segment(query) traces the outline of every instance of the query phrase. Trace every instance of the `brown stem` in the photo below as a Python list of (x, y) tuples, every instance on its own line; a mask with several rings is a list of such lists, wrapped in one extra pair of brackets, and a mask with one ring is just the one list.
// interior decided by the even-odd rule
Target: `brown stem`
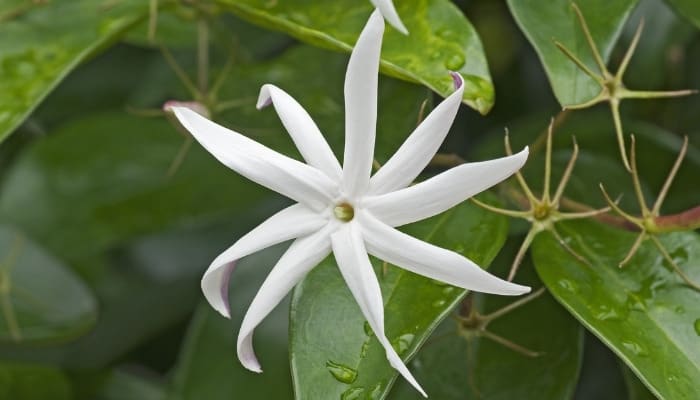
[(700, 229), (700, 205), (677, 214), (660, 216), (655, 218), (654, 221), (660, 232), (667, 232), (683, 230), (691, 230)]

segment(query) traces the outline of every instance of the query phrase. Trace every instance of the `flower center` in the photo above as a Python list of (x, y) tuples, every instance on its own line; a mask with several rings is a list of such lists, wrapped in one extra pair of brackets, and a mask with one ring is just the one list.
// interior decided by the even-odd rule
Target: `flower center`
[(354, 210), (352, 206), (345, 202), (339, 204), (334, 207), (333, 211), (336, 218), (344, 222), (348, 222), (352, 220), (354, 216)]

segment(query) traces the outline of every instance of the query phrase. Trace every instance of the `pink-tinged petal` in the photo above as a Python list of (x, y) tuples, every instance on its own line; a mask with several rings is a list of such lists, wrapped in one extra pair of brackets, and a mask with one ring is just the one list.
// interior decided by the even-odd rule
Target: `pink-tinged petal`
[(453, 168), (415, 185), (399, 190), (381, 195), (368, 197), (363, 200), (363, 206), (383, 222), (391, 226), (399, 226), (428, 218), (444, 211), (506, 179), (521, 168), (527, 160), (529, 150), (526, 148), (521, 152), (511, 156), (481, 162), (467, 163)]
[(457, 253), (438, 247), (405, 234), (383, 223), (365, 211), (359, 218), (363, 236), (369, 253), (383, 260), (412, 272), (459, 287), (480, 292), (504, 295), (519, 295), (530, 292), (530, 288), (509, 282), (490, 274), (468, 259)]
[(322, 134), (315, 123), (303, 107), (292, 97), (286, 92), (271, 84), (262, 85), (257, 105), (257, 109), (261, 109), (271, 104), (275, 107), (280, 119), (302, 155), (308, 164), (322, 171), (336, 181), (340, 179), (342, 172), (340, 165)]
[(380, 287), (366, 251), (359, 227), (353, 221), (342, 225), (331, 237), (332, 247), (334, 255), (341, 273), (362, 312), (377, 338), (384, 348), (389, 362), (406, 380), (424, 396), (428, 396), (417, 382), (394, 349), (384, 333), (384, 310)]
[(401, 20), (396, 10), (392, 0), (370, 0), (374, 6), (378, 9), (387, 21), (396, 29), (403, 34), (408, 35), (408, 31)]
[(384, 30), (384, 22), (379, 11), (374, 11), (359, 37), (351, 55), (347, 70), (344, 89), (345, 99), (345, 142), (343, 172), (343, 188), (346, 195), (353, 197), (365, 193), (368, 187), (373, 161), (377, 116), (377, 106), (378, 74), (382, 37)]
[(253, 348), (253, 338), (254, 330), (260, 323), (284, 298), (287, 294), (304, 276), (330, 253), (331, 247), (329, 234), (335, 227), (335, 223), (330, 223), (320, 230), (305, 237), (295, 240), (273, 268), (260, 288), (252, 302), (244, 318), (239, 332), (237, 344), (238, 357), (244, 367), (255, 372), (262, 372), (260, 365)]
[(184, 107), (171, 107), (180, 122), (193, 136), (196, 140), (221, 162), (238, 173), (257, 183), (317, 210), (325, 209), (331, 200), (337, 196), (338, 192), (337, 184), (333, 181), (322, 171), (276, 152), (238, 133), (219, 125)]
[(406, 187), (415, 179), (428, 164), (439, 148), (450, 129), (460, 107), (464, 90), (463, 79), (458, 73), (452, 72), (455, 83), (456, 91), (438, 105), (413, 132), (395, 153), (370, 180), (369, 194), (374, 195), (382, 194)]
[(295, 204), (277, 213), (238, 240), (235, 244), (218, 256), (212, 263), (202, 278), (201, 287), (205, 297), (214, 309), (226, 317), (230, 319), (230, 311), (228, 301), (228, 285), (230, 276), (238, 260), (255, 252), (276, 244), (315, 232), (320, 229), (327, 223), (327, 219), (303, 205)]

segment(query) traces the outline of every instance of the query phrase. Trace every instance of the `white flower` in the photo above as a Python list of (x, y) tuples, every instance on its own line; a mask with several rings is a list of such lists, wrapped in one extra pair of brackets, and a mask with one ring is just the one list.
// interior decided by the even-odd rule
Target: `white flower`
[(379, 11), (382, 15), (392, 26), (403, 34), (408, 35), (408, 31), (401, 20), (396, 10), (392, 0), (370, 0), (372, 3)]
[(453, 72), (457, 90), (437, 107), (415, 130), (394, 155), (370, 180), (377, 115), (377, 89), (379, 58), (384, 25), (382, 17), (375, 10), (360, 36), (350, 58), (345, 81), (345, 111), (346, 117), (344, 163), (342, 168), (316, 125), (302, 107), (284, 91), (270, 84), (262, 86), (257, 108), (272, 104), (307, 164), (284, 156), (240, 134), (227, 129), (184, 107), (171, 108), (181, 123), (217, 159), (242, 175), (298, 202), (277, 213), (247, 234), (214, 260), (202, 279), (202, 289), (209, 303), (224, 316), (231, 317), (228, 302), (228, 281), (238, 259), (275, 244), (295, 239), (263, 283), (244, 318), (238, 337), (238, 356), (243, 365), (250, 370), (260, 372), (260, 366), (252, 346), (253, 330), (302, 278), (332, 251), (341, 273), (373, 331), (384, 347), (390, 364), (424, 395), (423, 391), (392, 347), (384, 333), (384, 309), (379, 285), (367, 253), (412, 272), (462, 288), (489, 293), (517, 295), (529, 292), (529, 288), (508, 282), (491, 275), (463, 256), (416, 239), (393, 228), (438, 214), (503, 180), (521, 168), (528, 155), (527, 149), (515, 155), (494, 160), (461, 165), (415, 185), (409, 186), (429, 162), (448, 132), (462, 100), (463, 84), (462, 77)]

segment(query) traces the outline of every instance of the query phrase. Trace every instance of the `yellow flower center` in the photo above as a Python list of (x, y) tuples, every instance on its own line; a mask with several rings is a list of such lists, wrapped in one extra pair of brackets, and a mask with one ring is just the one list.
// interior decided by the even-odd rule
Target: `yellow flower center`
[(350, 222), (354, 217), (354, 211), (353, 207), (349, 204), (344, 202), (334, 207), (333, 211), (336, 218), (344, 222)]

